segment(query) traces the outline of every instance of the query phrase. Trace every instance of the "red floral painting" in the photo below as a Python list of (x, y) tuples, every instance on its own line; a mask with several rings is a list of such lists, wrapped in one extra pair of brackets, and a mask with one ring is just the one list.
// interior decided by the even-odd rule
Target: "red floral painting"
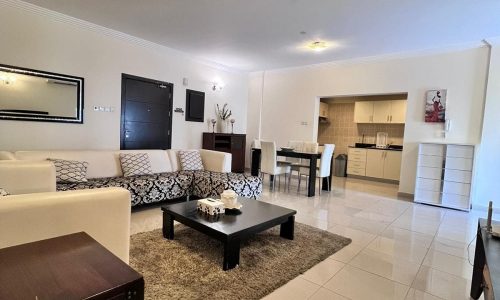
[(425, 122), (430, 122), (445, 123), (446, 99), (447, 90), (442, 90), (431, 90), (427, 91), (426, 95), (425, 118)]

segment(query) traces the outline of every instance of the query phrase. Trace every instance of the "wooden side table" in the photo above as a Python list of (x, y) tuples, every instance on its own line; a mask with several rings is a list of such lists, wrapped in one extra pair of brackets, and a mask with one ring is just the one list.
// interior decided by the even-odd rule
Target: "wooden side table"
[(72, 234), (11, 247), (0, 249), (0, 299), (67, 299), (144, 299), (144, 279), (141, 275), (84, 232)]

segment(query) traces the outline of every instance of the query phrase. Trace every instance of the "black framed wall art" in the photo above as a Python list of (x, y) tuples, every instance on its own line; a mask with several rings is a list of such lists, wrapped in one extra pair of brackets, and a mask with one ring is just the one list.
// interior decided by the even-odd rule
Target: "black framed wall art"
[(195, 122), (204, 122), (204, 115), (205, 97), (205, 93), (200, 91), (191, 90), (187, 89), (186, 92), (186, 109), (185, 120)]

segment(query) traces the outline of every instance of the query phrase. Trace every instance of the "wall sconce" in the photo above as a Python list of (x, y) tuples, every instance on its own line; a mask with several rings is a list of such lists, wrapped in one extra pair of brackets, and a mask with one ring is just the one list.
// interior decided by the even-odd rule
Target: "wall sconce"
[(216, 82), (213, 82), (212, 86), (212, 90), (215, 91), (219, 91), (223, 89), (224, 88), (224, 84), (223, 83), (219, 81), (214, 81)]

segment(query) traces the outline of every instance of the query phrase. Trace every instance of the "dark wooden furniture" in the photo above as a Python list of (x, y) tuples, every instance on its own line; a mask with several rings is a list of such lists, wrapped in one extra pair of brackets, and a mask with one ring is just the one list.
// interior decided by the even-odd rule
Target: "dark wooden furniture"
[(131, 149), (171, 149), (171, 141), (173, 94), (173, 84), (126, 74), (122, 74), (121, 126), (120, 137), (121, 138), (120, 149), (124, 150)]
[[(308, 159), (309, 161), (308, 191), (308, 197), (312, 197), (315, 196), (316, 172), (317, 160), (321, 158), (321, 153), (306, 153), (302, 152), (290, 151), (276, 150), (277, 156), (291, 157), (296, 158)], [(251, 176), (259, 176), (259, 171), (261, 156), (261, 149), (257, 148), (251, 148)], [(329, 178), (323, 177), (322, 190), (329, 191), (331, 190), (333, 173), (333, 154), (332, 157), (332, 161), (330, 165), (330, 174)], [(274, 179), (274, 176), (271, 176), (271, 186)]]
[(224, 249), (223, 270), (229, 270), (239, 265), (240, 242), (255, 234), (275, 226), (280, 225), (280, 236), (289, 239), (293, 240), (294, 234), (294, 222), (296, 211), (256, 200), (239, 198), (239, 202), (243, 204), (240, 214), (231, 215), (227, 214), (221, 215), (217, 221), (213, 221), (213, 219), (197, 210), (197, 201), (186, 202), (170, 205), (162, 206), (163, 216), (163, 236), (168, 239), (174, 239), (174, 220), (186, 225), (203, 233), (224, 243)]
[(204, 122), (204, 116), (205, 96), (204, 92), (186, 89), (186, 111), (185, 120), (187, 121), (200, 122)]
[(243, 173), (245, 170), (245, 160), (246, 138), (246, 134), (232, 134), (216, 133), (212, 133), (205, 132), (203, 135), (203, 149), (219, 151), (230, 153), (232, 154), (232, 172)]
[(29, 299), (33, 300), (56, 299), (144, 299), (144, 281), (142, 276), (85, 233), (81, 232), (68, 235), (6, 248), (0, 250), (0, 299)]
[[(495, 299), (495, 295), (500, 296), (500, 238), (494, 237), (486, 231), (486, 219), (479, 219), (475, 251), (473, 273), (470, 296), (474, 299), (478, 299), (484, 291), (484, 299), (486, 300)], [(500, 222), (492, 222), (493, 224), (500, 225)]]

